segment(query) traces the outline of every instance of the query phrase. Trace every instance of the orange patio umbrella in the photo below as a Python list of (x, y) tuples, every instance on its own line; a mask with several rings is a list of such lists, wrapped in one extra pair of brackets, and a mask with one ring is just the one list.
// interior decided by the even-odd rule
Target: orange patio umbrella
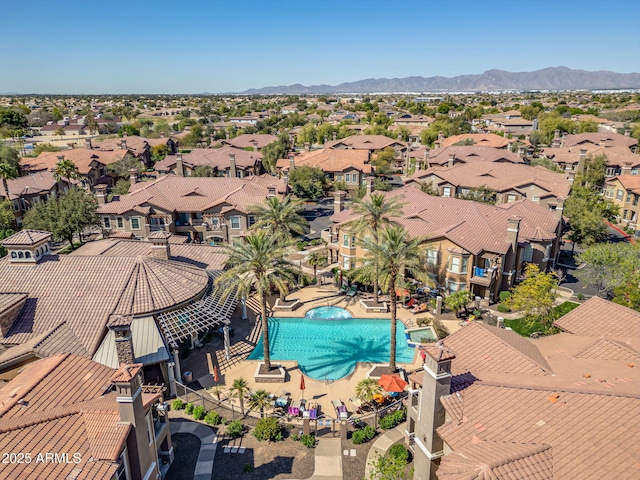
[(383, 389), (388, 392), (402, 392), (408, 384), (407, 382), (401, 379), (398, 375), (385, 374), (380, 377), (378, 383)]
[(407, 289), (403, 288), (396, 288), (395, 291), (397, 297), (405, 297), (410, 295), (410, 293)]

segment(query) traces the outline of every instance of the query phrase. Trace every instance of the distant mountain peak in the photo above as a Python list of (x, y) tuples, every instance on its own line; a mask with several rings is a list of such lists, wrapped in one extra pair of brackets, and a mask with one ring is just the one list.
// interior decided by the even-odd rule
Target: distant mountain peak
[(531, 72), (510, 72), (498, 69), (490, 69), (481, 74), (474, 74), (451, 77), (435, 76), (431, 77), (413, 76), (402, 78), (370, 78), (352, 82), (347, 82), (336, 85), (316, 85), (306, 86), (299, 84), (284, 86), (277, 86), (246, 90), (239, 93), (248, 95), (263, 94), (283, 94), (287, 95), (306, 94), (371, 93), (382, 92), (432, 92), (477, 91), (526, 90), (567, 90), (590, 89), (617, 89), (640, 88), (640, 73), (623, 74), (607, 71), (588, 71), (568, 68), (564, 66), (546, 68)]

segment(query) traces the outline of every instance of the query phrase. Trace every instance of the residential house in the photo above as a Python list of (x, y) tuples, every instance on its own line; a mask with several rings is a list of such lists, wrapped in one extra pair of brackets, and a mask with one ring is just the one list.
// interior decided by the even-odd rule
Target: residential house
[(610, 147), (626, 147), (634, 153), (636, 153), (638, 146), (638, 140), (630, 136), (630, 131), (627, 131), (625, 135), (611, 132), (602, 132), (565, 135), (562, 139), (562, 144), (559, 146), (568, 147), (575, 147), (580, 146), (587, 147), (591, 146)]
[(562, 170), (569, 174), (571, 178), (575, 178), (577, 174), (583, 171), (587, 157), (596, 157), (601, 155), (606, 157), (606, 169), (605, 176), (610, 177), (618, 175), (637, 175), (640, 171), (640, 154), (632, 152), (628, 147), (619, 145), (606, 146), (604, 145), (595, 145), (589, 142), (584, 142), (576, 146), (554, 147), (544, 148), (542, 152), (543, 156), (551, 160)]
[(362, 186), (366, 186), (369, 179), (373, 177), (374, 167), (369, 163), (370, 153), (366, 150), (324, 148), (319, 150), (309, 151), (296, 155), (292, 155), (287, 159), (279, 159), (276, 164), (279, 174), (286, 177), (295, 167), (306, 166), (318, 168), (324, 171), (327, 178), (331, 181), (344, 182), (349, 190), (354, 190)]
[(157, 145), (166, 145), (172, 154), (177, 151), (177, 145), (175, 141), (169, 138), (149, 139), (138, 136), (130, 136), (125, 134), (124, 137), (107, 139), (100, 142), (94, 142), (93, 148), (100, 151), (113, 151), (124, 150), (129, 152), (132, 157), (139, 159), (145, 168), (153, 168), (152, 156), (153, 152), (153, 147)]
[[(536, 263), (543, 271), (554, 266), (559, 253), (563, 223), (561, 205), (553, 212), (527, 199), (499, 205), (491, 205), (472, 201), (428, 195), (413, 185), (409, 185), (384, 194), (389, 198), (394, 198), (403, 203), (401, 216), (391, 219), (406, 229), (410, 237), (427, 237), (430, 243), (426, 264), (434, 281), (443, 286), (450, 292), (466, 289), (476, 295), (489, 300), (496, 299), (499, 292), (511, 288), (521, 277), (526, 263)], [(349, 228), (351, 222), (356, 218), (351, 210), (342, 210), (342, 197), (337, 193), (332, 227), (322, 232), (322, 237), (327, 241), (330, 262), (339, 262), (342, 269), (352, 269), (366, 253), (361, 243)]]
[(66, 353), (46, 358), (30, 365), (12, 381), (0, 388), (0, 444), (3, 451), (15, 456), (15, 460), (0, 463), (0, 478), (62, 478), (82, 480), (139, 480), (164, 478), (174, 457), (166, 405), (162, 403), (162, 393), (152, 393), (142, 382), (140, 365), (124, 364), (118, 369), (109, 368), (77, 355)]
[(640, 230), (638, 223), (638, 219), (640, 215), (640, 175), (631, 175), (627, 174), (614, 177), (607, 180), (605, 184), (604, 194), (606, 198), (618, 206), (620, 210), (620, 214), (617, 220), (624, 225), (637, 231)]
[(278, 140), (278, 136), (267, 134), (242, 134), (232, 138), (220, 140), (223, 145), (228, 145), (240, 149), (248, 149), (252, 148), (256, 152), (260, 150), (264, 147)]
[(405, 152), (407, 147), (406, 143), (399, 140), (393, 139), (383, 135), (354, 135), (344, 138), (331, 141), (326, 144), (326, 148), (339, 149), (344, 149), (365, 150), (371, 155), (386, 148), (392, 147), (396, 152), (399, 155)]
[[(522, 164), (477, 162), (458, 164), (450, 167), (446, 166), (438, 166), (416, 172), (413, 176), (405, 180), (405, 184), (431, 184), (438, 194), (445, 197), (458, 197), (467, 195), (473, 190), (485, 187), (495, 192), (495, 203), (500, 204), (512, 202), (526, 198), (542, 206), (553, 210), (568, 197), (571, 187), (571, 183), (567, 174), (554, 172), (541, 166), (532, 167)], [(468, 147), (448, 147), (451, 149)]]
[(240, 241), (255, 220), (251, 206), (262, 204), (269, 196), (282, 195), (286, 190), (286, 185), (276, 178), (266, 174), (244, 178), (214, 177), (183, 177), (175, 175), (165, 175), (154, 181), (134, 184), (127, 195), (122, 195), (107, 203), (106, 192), (98, 191), (98, 215), (102, 218), (103, 228), (108, 234), (118, 231), (134, 234), (136, 238), (145, 238), (155, 231), (165, 231), (189, 237), (194, 240), (214, 243), (231, 243)]
[(574, 479), (579, 478), (635, 478), (640, 460), (640, 447), (636, 439), (640, 433), (640, 426), (635, 420), (640, 409), (638, 390), (640, 372), (634, 367), (640, 358), (640, 312), (594, 297), (555, 322), (563, 333), (530, 340), (511, 331), (477, 322), (473, 322), (437, 343), (422, 348), (425, 354), (424, 369), (409, 376), (405, 437), (414, 455), (414, 480), (441, 480), (489, 478)]
[[(9, 199), (12, 203), (12, 207), (17, 226), (21, 228), (23, 217), (27, 210), (40, 201), (45, 202), (70, 188), (66, 179), (56, 180), (52, 172), (47, 170), (42, 170), (15, 179), (7, 180), (7, 184), (9, 191)], [(0, 199), (5, 198), (5, 194), (4, 189), (0, 189)], [(76, 183), (74, 179), (70, 183)]]
[(445, 148), (463, 142), (475, 142), (471, 145), (504, 149), (508, 148), (513, 141), (496, 134), (490, 133), (470, 133), (468, 134), (461, 134), (445, 138), (444, 135), (440, 135), (438, 139), (435, 143), (435, 148)]
[(244, 178), (260, 174), (262, 166), (262, 153), (255, 151), (249, 151), (231, 146), (226, 146), (221, 148), (195, 148), (186, 154), (179, 153), (168, 155), (162, 160), (155, 163), (154, 167), (155, 171), (162, 175), (171, 173), (180, 176), (191, 176), (197, 166), (209, 166), (213, 171), (213, 175), (234, 178)]
[(168, 232), (155, 232), (145, 241), (109, 240), (92, 242), (72, 255), (52, 255), (50, 246), (51, 233), (29, 230), (23, 230), (0, 242), (9, 252), (0, 261), (0, 380), (10, 380), (26, 365), (39, 359), (63, 353), (71, 353), (114, 367), (123, 363), (142, 363), (145, 382), (173, 386), (173, 380), (181, 377), (177, 350), (182, 343), (191, 347), (206, 330), (228, 320), (235, 307), (235, 296), (228, 303), (212, 295), (212, 284), (224, 267), (227, 255), (218, 248), (202, 245), (170, 243)]
[(417, 164), (422, 170), (436, 166), (446, 166), (451, 167), (463, 163), (479, 162), (509, 164), (525, 164), (524, 153), (521, 149), (517, 154), (505, 149), (500, 149), (486, 146), (467, 145), (463, 146), (451, 146), (430, 150), (426, 147), (423, 151), (423, 158), (416, 158)]
[(29, 173), (41, 171), (50, 171), (54, 169), (58, 161), (66, 159), (71, 160), (78, 168), (81, 183), (89, 189), (98, 184), (110, 184), (114, 177), (108, 175), (108, 166), (125, 158), (128, 153), (128, 149), (120, 149), (112, 151), (101, 151), (92, 149), (90, 140), (86, 140), (86, 148), (79, 148), (71, 149), (55, 152), (43, 152), (35, 158), (22, 158), (20, 162), (21, 169), (23, 173)]

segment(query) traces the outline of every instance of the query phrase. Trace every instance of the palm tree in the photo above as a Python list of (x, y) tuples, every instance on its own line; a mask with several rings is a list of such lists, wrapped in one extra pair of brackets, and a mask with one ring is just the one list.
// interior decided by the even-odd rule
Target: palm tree
[(215, 395), (219, 403), (221, 400), (221, 396), (224, 392), (224, 386), (222, 385), (215, 385), (208, 390), (210, 394)]
[(267, 310), (266, 297), (270, 294), (272, 284), (281, 294), (286, 295), (289, 290), (289, 285), (293, 285), (300, 274), (299, 269), (293, 264), (285, 259), (287, 245), (274, 235), (268, 235), (265, 230), (261, 230), (246, 237), (244, 243), (222, 247), (228, 252), (227, 269), (217, 280), (215, 290), (224, 300), (235, 291), (242, 298), (248, 298), (253, 287), (256, 291), (260, 307), (264, 353), (264, 365), (267, 370), (271, 369)]
[(252, 409), (259, 410), (261, 418), (264, 418), (264, 408), (271, 404), (270, 394), (265, 390), (261, 389), (252, 393), (249, 397), (249, 407)]
[[(396, 223), (391, 220), (391, 217), (399, 216), (403, 205), (394, 197), (387, 198), (382, 194), (371, 194), (369, 198), (363, 199), (354, 203), (351, 210), (358, 218), (351, 225), (352, 230), (360, 237), (370, 232), (375, 243), (378, 243), (378, 238), (381, 228)], [(373, 276), (374, 288), (374, 301), (378, 304), (378, 295), (379, 285), (378, 272), (377, 265)]]
[(306, 219), (299, 214), (302, 209), (302, 201), (294, 199), (289, 194), (281, 200), (278, 196), (268, 198), (264, 205), (257, 205), (250, 209), (256, 214), (257, 221), (253, 226), (254, 229), (261, 229), (282, 239), (290, 240), (295, 235), (306, 234), (309, 230), (309, 225)]
[(427, 274), (425, 261), (427, 248), (426, 238), (418, 238), (410, 239), (406, 231), (401, 226), (391, 225), (380, 231), (378, 241), (369, 240), (365, 241), (365, 247), (368, 251), (364, 260), (363, 270), (376, 268), (381, 280), (382, 286), (389, 293), (391, 318), (390, 359), (390, 369), (393, 373), (396, 369), (396, 331), (397, 307), (396, 288), (402, 286), (404, 274), (406, 270), (416, 278), (426, 283), (432, 283)]
[(314, 251), (309, 254), (307, 260), (308, 264), (313, 267), (313, 273), (317, 280), (317, 284), (319, 285), (319, 281), (317, 275), (317, 267), (326, 265), (327, 261), (327, 255), (326, 251)]
[(244, 415), (244, 399), (247, 395), (249, 391), (249, 387), (247, 382), (243, 377), (235, 379), (230, 390), (231, 393), (236, 395), (239, 400), (240, 406), (241, 414)]
[(365, 378), (359, 382), (356, 386), (355, 391), (356, 398), (358, 398), (361, 402), (366, 403), (373, 402), (375, 413), (375, 428), (377, 428), (377, 405), (374, 401), (375, 394), (382, 394), (383, 390), (382, 388), (376, 380), (372, 378)]
[(80, 178), (79, 170), (77, 166), (73, 161), (69, 159), (61, 158), (57, 162), (53, 172), (54, 178), (58, 181), (62, 179), (66, 179), (69, 186), (71, 178), (76, 179)]
[(9, 200), (9, 192), (7, 180), (16, 178), (16, 169), (11, 165), (5, 162), (0, 162), (0, 177), (2, 181), (3, 186), (6, 199)]

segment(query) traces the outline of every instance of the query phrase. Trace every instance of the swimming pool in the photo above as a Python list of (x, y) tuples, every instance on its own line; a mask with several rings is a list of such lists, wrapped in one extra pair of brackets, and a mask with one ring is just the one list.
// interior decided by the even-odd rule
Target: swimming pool
[[(308, 377), (319, 380), (335, 380), (345, 377), (354, 371), (357, 362), (386, 363), (389, 358), (389, 346), (390, 325), (388, 319), (360, 319), (348, 318), (336, 319), (332, 316), (330, 320), (319, 318), (269, 318), (270, 352), (272, 360), (297, 360), (300, 370)], [(413, 361), (415, 349), (408, 347), (405, 337), (404, 325), (398, 320), (396, 340), (397, 349), (396, 360), (401, 363), (409, 363)], [(248, 360), (263, 360), (263, 342), (261, 337)]]
[(411, 347), (416, 345), (416, 344), (436, 342), (437, 338), (435, 331), (432, 326), (427, 326), (427, 327), (405, 330), (407, 341)]
[(324, 306), (311, 309), (305, 313), (305, 318), (310, 319), (348, 319), (352, 318), (351, 313), (347, 310), (343, 308), (334, 306)]

